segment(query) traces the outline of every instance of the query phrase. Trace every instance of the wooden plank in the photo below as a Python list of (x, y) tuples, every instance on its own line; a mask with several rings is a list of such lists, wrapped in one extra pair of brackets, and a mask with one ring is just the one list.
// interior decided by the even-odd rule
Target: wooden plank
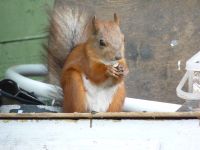
[(200, 118), (200, 112), (183, 112), (169, 113), (145, 112), (120, 112), (118, 113), (98, 113), (94, 114), (90, 113), (25, 113), (21, 114), (15, 113), (1, 113), (0, 115), (0, 119), (43, 119), (193, 119), (197, 118), (196, 119)]
[(0, 150), (6, 150), (8, 149), (13, 150), (43, 150), (92, 150), (140, 150), (197, 150), (200, 145), (200, 131), (199, 122), (198, 118), (193, 120), (116, 120), (93, 120), (92, 127), (89, 120), (0, 120)]
[(42, 63), (42, 43), (46, 40), (42, 40), (40, 39), (38, 40), (34, 40), (17, 42), (13, 43), (5, 44), (0, 44), (0, 78), (1, 80), (4, 76), (5, 72), (7, 69), (9, 67), (20, 64), (25, 64), (38, 63)]
[(41, 0), (37, 1), (29, 0), (1, 0), (0, 3), (0, 19), (1, 17), (0, 26), (0, 42), (2, 41), (6, 41), (23, 38), (27, 37), (32, 36), (40, 35), (44, 33), (47, 25), (48, 25), (48, 20), (47, 9), (53, 8), (54, 0)]
[(7, 68), (14, 65), (19, 64), (39, 63), (43, 63), (42, 56), (42, 42), (45, 42), (40, 38), (44, 38), (45, 33), (48, 25), (48, 18), (47, 9), (52, 9), (54, 2), (54, 0), (42, 0), (38, 1), (28, 0), (0, 0), (0, 19), (1, 17), (0, 26), (0, 79), (4, 78), (4, 74)]

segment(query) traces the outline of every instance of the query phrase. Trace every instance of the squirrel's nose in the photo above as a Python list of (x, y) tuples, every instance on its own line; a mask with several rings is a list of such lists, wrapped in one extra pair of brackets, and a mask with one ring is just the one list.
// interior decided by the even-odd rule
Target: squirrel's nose
[(115, 56), (115, 60), (119, 60), (123, 58), (122, 57), (120, 53), (119, 55), (117, 55)]

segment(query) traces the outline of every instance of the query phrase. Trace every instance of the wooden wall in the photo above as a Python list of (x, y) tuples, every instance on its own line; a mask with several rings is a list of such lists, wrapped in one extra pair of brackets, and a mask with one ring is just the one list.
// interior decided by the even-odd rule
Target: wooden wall
[(41, 63), (42, 59), (41, 55), (42, 49), (41, 44), (44, 40), (46, 27), (48, 24), (48, 19), (47, 15), (46, 10), (53, 7), (54, 0), (0, 0), (0, 19), (1, 17), (0, 24), (0, 80), (4, 77), (5, 70), (9, 67), (17, 64), (30, 63)]

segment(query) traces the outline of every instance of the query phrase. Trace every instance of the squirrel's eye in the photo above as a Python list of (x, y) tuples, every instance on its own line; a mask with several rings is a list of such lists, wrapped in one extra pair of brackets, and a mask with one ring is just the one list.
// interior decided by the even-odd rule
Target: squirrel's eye
[(105, 41), (102, 39), (101, 38), (99, 42), (100, 46), (105, 47), (106, 45)]

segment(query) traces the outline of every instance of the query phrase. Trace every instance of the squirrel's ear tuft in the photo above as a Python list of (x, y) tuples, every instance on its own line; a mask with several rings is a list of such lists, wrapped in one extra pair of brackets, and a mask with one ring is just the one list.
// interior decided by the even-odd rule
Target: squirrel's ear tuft
[(94, 31), (94, 33), (97, 33), (98, 29), (97, 24), (97, 20), (95, 15), (92, 19), (92, 24)]
[(94, 27), (96, 23), (96, 16), (95, 15), (92, 19), (92, 23)]
[(116, 13), (114, 13), (114, 22), (119, 25), (120, 23), (120, 21)]

